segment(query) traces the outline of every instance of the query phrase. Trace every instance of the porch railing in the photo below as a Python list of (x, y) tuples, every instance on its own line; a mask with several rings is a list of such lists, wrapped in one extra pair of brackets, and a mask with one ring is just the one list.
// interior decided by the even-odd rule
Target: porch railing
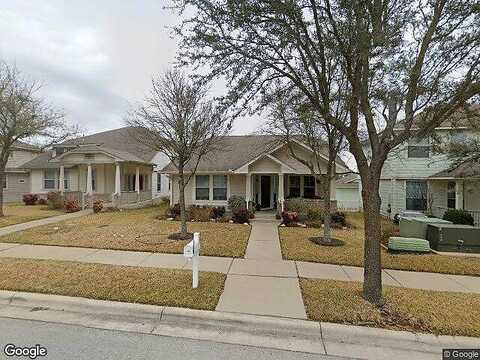
[[(439, 218), (443, 218), (444, 214), (449, 209), (445, 207), (435, 206), (432, 209), (432, 215)], [(474, 226), (479, 227), (480, 227), (480, 210), (464, 210), (467, 212), (471, 214), (474, 220)]]

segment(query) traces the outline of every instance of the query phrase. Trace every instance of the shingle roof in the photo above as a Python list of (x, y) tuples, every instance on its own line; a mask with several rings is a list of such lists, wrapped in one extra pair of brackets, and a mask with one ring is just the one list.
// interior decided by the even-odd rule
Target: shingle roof
[(13, 146), (13, 148), (19, 149), (23, 149), (28, 150), (35, 152), (40, 152), (41, 150), (39, 147), (31, 144), (20, 141), (16, 141)]
[(444, 170), (437, 173), (429, 177), (431, 178), (459, 178), (476, 177), (480, 177), (480, 162), (476, 161), (467, 161), (462, 163), (458, 166), (454, 168)]
[(64, 142), (62, 145), (71, 145), (94, 144), (110, 149), (118, 150), (124, 153), (128, 153), (147, 162), (151, 162), (157, 151), (153, 150), (142, 142), (142, 134), (144, 134), (144, 130), (132, 127), (125, 127), (117, 129), (102, 132), (78, 138)]
[(90, 153), (103, 152), (124, 161), (144, 163), (146, 161), (128, 152), (110, 148), (103, 146), (93, 144), (89, 144), (80, 146), (61, 155), (51, 160), (55, 162), (58, 158), (58, 162), (64, 156), (76, 153), (80, 153), (81, 154), (86, 153)]
[[(197, 171), (207, 172), (218, 171), (229, 171), (237, 169), (265, 153), (271, 151), (282, 144), (283, 140), (281, 137), (266, 135), (245, 135), (241, 136), (225, 136), (216, 146), (218, 150), (209, 154), (202, 159), (198, 165)], [(176, 172), (175, 166), (171, 162), (161, 170), (164, 172)], [(347, 167), (343, 161), (337, 156), (337, 163), (343, 166)], [(185, 170), (188, 171), (193, 169), (193, 164), (188, 164)]]

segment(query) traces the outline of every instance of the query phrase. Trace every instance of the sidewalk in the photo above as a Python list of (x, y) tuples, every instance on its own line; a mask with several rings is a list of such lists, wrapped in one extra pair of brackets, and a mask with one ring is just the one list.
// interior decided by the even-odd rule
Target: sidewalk
[(61, 296), (4, 291), (0, 291), (0, 317), (32, 320), (65, 324), (78, 325), (86, 327), (174, 337), (178, 337), (227, 343), (335, 356), (346, 356), (359, 359), (440, 359), (444, 348), (478, 348), (478, 338), (439, 336), (406, 332), (311, 321), (206, 311), (86, 299)]
[(41, 219), (13, 225), (7, 226), (0, 229), (0, 236), (8, 235), (8, 234), (29, 229), (35, 227), (49, 224), (80, 217), (88, 215), (94, 212), (90, 209), (85, 209), (87, 210), (83, 210), (73, 213), (69, 213), (61, 215)]

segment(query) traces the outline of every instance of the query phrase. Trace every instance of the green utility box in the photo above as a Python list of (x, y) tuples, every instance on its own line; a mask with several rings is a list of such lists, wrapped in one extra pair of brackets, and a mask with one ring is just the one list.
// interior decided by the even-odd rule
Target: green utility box
[(429, 243), (427, 240), (415, 238), (395, 237), (390, 237), (388, 243), (388, 249), (395, 251), (401, 251), (424, 252), (429, 252), (431, 251)]
[(427, 239), (427, 226), (430, 224), (453, 224), (449, 221), (437, 218), (421, 217), (406, 217), (400, 219), (400, 237), (414, 238)]
[(430, 247), (438, 251), (465, 252), (480, 253), (480, 228), (467, 225), (441, 224), (429, 224), (427, 230), (427, 239), (430, 243)]

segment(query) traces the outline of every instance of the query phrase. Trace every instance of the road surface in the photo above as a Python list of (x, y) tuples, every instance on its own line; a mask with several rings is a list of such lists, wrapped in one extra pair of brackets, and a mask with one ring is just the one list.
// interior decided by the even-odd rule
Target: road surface
[(136, 359), (175, 360), (196, 359), (204, 360), (223, 359), (235, 360), (256, 359), (287, 360), (340, 359), (335, 357), (277, 350), (213, 342), (126, 332), (96, 329), (77, 326), (35, 321), (0, 318), (0, 359), (28, 359), (28, 357), (7, 357), (4, 352), (5, 346), (10, 343), (22, 347), (33, 347), (38, 344), (47, 349), (47, 357), (36, 357), (40, 360), (45, 359), (61, 360), (70, 359), (106, 359), (119, 360)]

